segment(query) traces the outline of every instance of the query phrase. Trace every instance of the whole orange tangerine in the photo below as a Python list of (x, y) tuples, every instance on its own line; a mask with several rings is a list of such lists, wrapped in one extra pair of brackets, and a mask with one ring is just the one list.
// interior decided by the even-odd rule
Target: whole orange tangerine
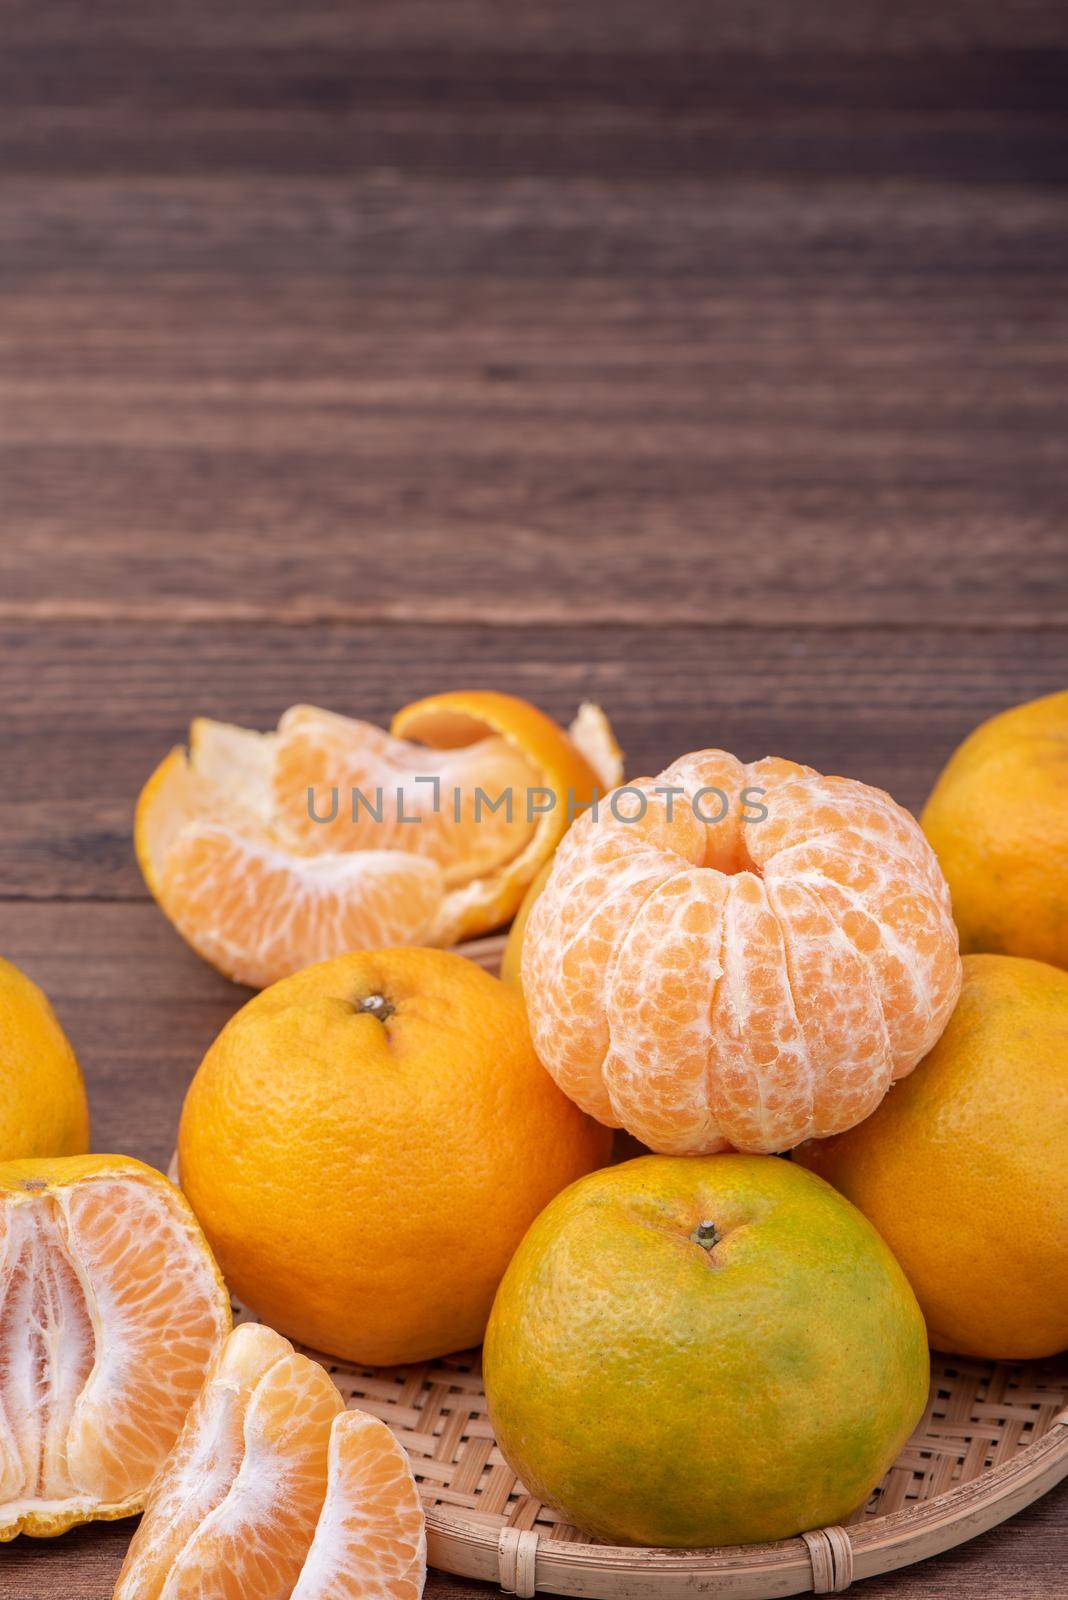
[(887, 1247), (859, 1212), (814, 1176), (774, 1157), (725, 1155), (702, 1158), (644, 1157), (587, 1177), (555, 1199), (529, 1230), (499, 1288), (484, 1346), (484, 1376), (490, 1416), (500, 1447), (525, 1486), (590, 1534), (617, 1543), (698, 1547), (774, 1539), (842, 1520), (864, 1500), (895, 1458), (924, 1408), (930, 1364), (923, 1319), (909, 1285)]
[(869, 1120), (839, 1137), (804, 1145), (794, 1157), (827, 1179), (867, 1215), (895, 1252), (916, 1291), (937, 1349), (1000, 1360), (1050, 1356), (1068, 1345), (1068, 973), (1044, 963), (999, 955), (967, 955), (960, 1001), (940, 1041), (907, 1081), (895, 1088)]
[(1024, 956), (1068, 968), (1068, 690), (1008, 709), (975, 729), (951, 757), (929, 797), (921, 819), (949, 884), (963, 951)]
[(14, 965), (0, 958), (0, 1160), (82, 1155), (88, 1150), (90, 1139), (89, 1113), (83, 1079), (76, 1056), (44, 992)]
[(232, 1289), (266, 1321), (290, 1337), (333, 1355), (375, 1365), (415, 1361), (478, 1344), (500, 1276), (530, 1221), (561, 1188), (608, 1159), (610, 1136), (559, 1091), (534, 1054), (520, 996), (473, 963), (451, 953), (415, 947), (356, 953), (314, 966), (271, 986), (238, 1012), (211, 1046), (188, 1092), (179, 1130), (180, 1179)]

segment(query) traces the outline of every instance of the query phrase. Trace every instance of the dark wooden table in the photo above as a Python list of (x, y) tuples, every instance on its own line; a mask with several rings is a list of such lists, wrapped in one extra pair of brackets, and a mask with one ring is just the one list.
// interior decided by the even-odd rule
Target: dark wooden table
[[(1068, 17), (1057, 0), (812, 0), (712, 6), (705, 0), (358, 2), (3, 0), (0, 10), (0, 948), (46, 986), (76, 1042), (91, 1090), (95, 1145), (166, 1162), (183, 1093), (207, 1043), (244, 996), (190, 955), (148, 901), (130, 851), (131, 802), (150, 768), (197, 712), (266, 727), (294, 700), (384, 719), (410, 697), (446, 685), (492, 685), (531, 696), (562, 717), (587, 695), (610, 708), (636, 774), (702, 744), (785, 754), (882, 784), (915, 807), (952, 744), (987, 713), (1068, 683)], [(1064, 1596), (1068, 1485), (1004, 1527), (941, 1559), (865, 1586), (867, 1598)], [(124, 1524), (0, 1550), (2, 1600), (105, 1600), (129, 1534)], [(458, 1600), (478, 1588), (431, 1577), (433, 1600)]]

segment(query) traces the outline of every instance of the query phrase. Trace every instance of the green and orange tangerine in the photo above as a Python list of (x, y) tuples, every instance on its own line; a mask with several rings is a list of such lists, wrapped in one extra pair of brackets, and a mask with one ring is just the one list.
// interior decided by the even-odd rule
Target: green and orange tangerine
[(615, 1543), (697, 1547), (777, 1539), (842, 1519), (862, 1503), (892, 1463), (924, 1409), (930, 1377), (924, 1320), (903, 1272), (872, 1226), (828, 1185), (784, 1160), (762, 1156), (720, 1155), (708, 1157), (644, 1157), (582, 1178), (551, 1202), (526, 1234), (498, 1290), (483, 1349), (490, 1418), (502, 1450), (527, 1487), (589, 1533)]

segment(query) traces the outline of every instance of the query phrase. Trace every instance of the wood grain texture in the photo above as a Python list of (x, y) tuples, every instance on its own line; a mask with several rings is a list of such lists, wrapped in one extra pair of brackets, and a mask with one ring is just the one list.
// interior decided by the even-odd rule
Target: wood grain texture
[(7, 896), (61, 899), (146, 899), (130, 846), (134, 798), (170, 746), (184, 742), (194, 713), (268, 729), (290, 703), (312, 702), (385, 724), (405, 701), (442, 688), (490, 685), (533, 699), (566, 724), (585, 697), (602, 702), (618, 730), (631, 776), (658, 772), (683, 750), (719, 744), (749, 759), (776, 753), (875, 783), (918, 810), (950, 751), (978, 720), (1012, 704), (1064, 686), (1068, 672), (1065, 634), (1057, 629), (937, 629), (579, 628), (479, 628), (417, 625), (239, 626), (112, 624), (0, 625), (0, 703), (4, 708), (4, 767), (0, 798), (0, 885)]
[(1068, 37), (1053, 3), (832, 6), (765, 0), (743, 7), (532, 4), (502, 20), (490, 0), (374, 6), (185, 5), (181, 31), (161, 3), (35, 6), (8, 4), (0, 76), (0, 459), (8, 540), (0, 558), (0, 616), (491, 621), (516, 627), (549, 622), (818, 624), (1064, 624), (1068, 454), (1063, 425), (1068, 307)]
[(640, 4), (568, 6), (561, 0), (535, 0), (504, 21), (493, 0), (468, 0), (445, 9), (422, 0), (379, 7), (232, 3), (223, 18), (206, 0), (186, 0), (179, 30), (158, 0), (136, 8), (106, 0), (90, 8), (68, 0), (41, 18), (31, 0), (5, 6), (4, 97), (5, 166), (35, 172), (120, 170), (204, 174), (205, 168), (316, 173), (376, 165), (451, 177), (460, 169), (500, 173), (695, 174), (782, 171), (954, 174), (972, 183), (1027, 178), (1063, 159), (1064, 32), (1054, 3), (896, 5), (892, 18), (878, 1), (793, 7), (776, 0), (710, 10), (698, 0), (672, 0), (653, 14)]
[[(877, 782), (917, 807), (950, 747), (985, 714), (1068, 683), (1068, 21), (1056, 0), (820, 0), (709, 7), (705, 0), (534, 0), (506, 11), (493, 1), (289, 2), (2, 0), (0, 70), (0, 944), (51, 992), (87, 1069), (97, 1143), (166, 1161), (183, 1092), (207, 1043), (244, 996), (189, 953), (147, 900), (129, 848), (133, 799), (145, 775), (197, 712), (265, 726), (302, 698), (381, 720), (410, 697), (447, 685), (490, 684), (531, 696), (565, 719), (586, 695), (607, 705), (636, 773), (701, 744), (785, 753)], [(864, 1585), (870, 1600), (1018, 1600), (1067, 1594), (1064, 1488), (1001, 1529), (935, 1561)], [(0, 1548), (0, 1600), (106, 1600), (129, 1533), (126, 1524)], [(430, 1577), (434, 1600), (473, 1598), (478, 1587)]]
[[(557, 622), (814, 624), (1061, 625), (1067, 618), (1068, 445), (1063, 428), (1068, 272), (1041, 270), (1068, 238), (1068, 205), (1060, 198), (958, 197), (951, 235), (945, 194), (648, 187), (624, 194), (592, 183), (503, 195), (495, 185), (358, 188), (211, 181), (195, 186), (9, 185), (0, 194), (1, 282), (21, 255), (25, 268), (0, 297), (5, 382), (0, 397), (0, 468), (9, 537), (0, 556), (0, 617), (487, 621), (519, 626)], [(73, 287), (48, 281), (57, 237), (113, 281)], [(267, 255), (287, 277), (250, 293), (233, 279), (241, 260)], [(397, 289), (407, 265), (437, 261), (450, 276)], [(960, 281), (945, 258), (961, 247), (981, 281)], [(612, 262), (629, 264), (618, 282), (604, 276)], [(157, 261), (182, 274), (155, 282)]]

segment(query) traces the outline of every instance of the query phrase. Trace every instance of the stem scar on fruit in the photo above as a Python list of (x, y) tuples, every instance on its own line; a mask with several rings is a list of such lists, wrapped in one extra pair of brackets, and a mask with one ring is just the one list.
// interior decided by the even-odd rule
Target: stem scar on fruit
[(703, 1220), (690, 1236), (691, 1240), (704, 1249), (709, 1251), (719, 1243), (721, 1238), (714, 1222), (710, 1220)]
[(395, 1014), (396, 1008), (385, 996), (375, 993), (363, 997), (354, 1003), (354, 1010), (359, 1014), (369, 1014), (384, 1023)]

